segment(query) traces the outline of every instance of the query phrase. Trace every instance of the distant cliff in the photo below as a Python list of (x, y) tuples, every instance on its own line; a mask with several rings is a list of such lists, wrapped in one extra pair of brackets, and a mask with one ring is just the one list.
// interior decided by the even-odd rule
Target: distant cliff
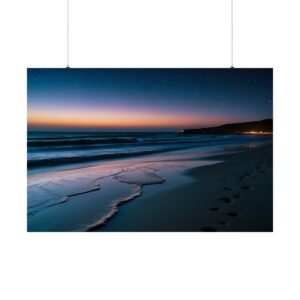
[(184, 129), (180, 131), (180, 134), (272, 134), (273, 132), (273, 120), (271, 119), (265, 119), (265, 120), (249, 122), (226, 124), (216, 127), (203, 128), (195, 129)]

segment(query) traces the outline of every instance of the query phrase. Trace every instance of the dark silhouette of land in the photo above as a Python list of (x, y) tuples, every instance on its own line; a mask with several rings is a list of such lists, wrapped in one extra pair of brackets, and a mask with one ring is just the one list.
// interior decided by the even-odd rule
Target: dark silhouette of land
[(273, 119), (264, 119), (266, 120), (247, 122), (239, 123), (225, 124), (217, 127), (213, 127), (194, 129), (184, 129), (179, 133), (182, 134), (272, 134), (273, 132)]

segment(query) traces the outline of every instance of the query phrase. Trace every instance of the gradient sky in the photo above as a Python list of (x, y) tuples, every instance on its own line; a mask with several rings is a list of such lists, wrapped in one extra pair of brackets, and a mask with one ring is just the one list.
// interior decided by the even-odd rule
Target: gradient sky
[(272, 117), (272, 69), (75, 69), (28, 69), (28, 130), (87, 130), (112, 131), (176, 130), (184, 128), (195, 128), (219, 125), (226, 123), (253, 121)]

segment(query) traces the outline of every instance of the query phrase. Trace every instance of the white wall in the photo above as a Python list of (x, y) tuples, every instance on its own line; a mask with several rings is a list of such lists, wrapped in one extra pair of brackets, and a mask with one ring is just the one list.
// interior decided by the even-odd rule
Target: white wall
[[(0, 2), (0, 58), (1, 148), (0, 162), (2, 178), (1, 191), (1, 258), (0, 271), (2, 275), (0, 294), (2, 299), (152, 299), (244, 299), (299, 299), (298, 279), (300, 250), (298, 241), (300, 204), (299, 191), (299, 133), (295, 131), (299, 126), (299, 0), (235, 0), (235, 67), (274, 67), (275, 171), (275, 233), (156, 234), (26, 234), (26, 67), (66, 67), (66, 0), (13, 0)], [(230, 0), (81, 0), (70, 0), (70, 67), (230, 67)]]

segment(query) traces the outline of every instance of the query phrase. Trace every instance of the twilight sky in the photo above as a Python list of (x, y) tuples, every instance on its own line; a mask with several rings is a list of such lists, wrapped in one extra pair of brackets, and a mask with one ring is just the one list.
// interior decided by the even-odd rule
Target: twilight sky
[(129, 130), (133, 131), (154, 130), (176, 130), (184, 128), (195, 128), (219, 125), (226, 123), (250, 121), (272, 118), (272, 69), (73, 69), (28, 69), (28, 130), (91, 130), (108, 131)]

